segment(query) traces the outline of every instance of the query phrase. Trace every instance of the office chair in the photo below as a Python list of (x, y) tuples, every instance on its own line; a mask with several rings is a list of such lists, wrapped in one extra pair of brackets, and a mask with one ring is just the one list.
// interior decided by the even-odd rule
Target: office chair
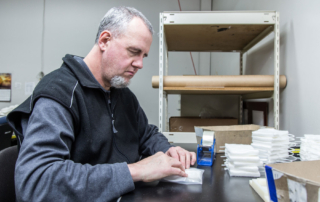
[(8, 123), (2, 123), (4, 124), (0, 124), (0, 150), (4, 149), (11, 146), (11, 138), (13, 133), (13, 129), (10, 127)]
[(14, 176), (15, 166), (18, 155), (18, 150), (17, 146), (13, 146), (7, 148), (0, 151), (0, 201), (7, 202), (15, 202), (16, 198), (15, 193), (14, 180)]

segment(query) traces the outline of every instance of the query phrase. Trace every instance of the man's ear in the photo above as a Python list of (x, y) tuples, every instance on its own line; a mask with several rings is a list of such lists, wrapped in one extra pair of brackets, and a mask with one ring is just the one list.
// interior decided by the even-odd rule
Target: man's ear
[(110, 34), (112, 33), (106, 30), (102, 32), (101, 33), (98, 41), (98, 45), (101, 51), (105, 51), (108, 45), (108, 43), (111, 39), (112, 35)]

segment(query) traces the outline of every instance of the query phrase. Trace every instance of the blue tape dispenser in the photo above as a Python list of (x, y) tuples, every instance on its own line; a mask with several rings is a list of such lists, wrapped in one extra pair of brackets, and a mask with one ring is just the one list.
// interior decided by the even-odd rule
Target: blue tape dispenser
[(215, 156), (214, 149), (215, 139), (213, 139), (213, 142), (211, 146), (207, 145), (203, 145), (203, 139), (201, 139), (201, 144), (197, 146), (197, 164), (201, 166), (212, 166), (214, 159), (215, 161)]

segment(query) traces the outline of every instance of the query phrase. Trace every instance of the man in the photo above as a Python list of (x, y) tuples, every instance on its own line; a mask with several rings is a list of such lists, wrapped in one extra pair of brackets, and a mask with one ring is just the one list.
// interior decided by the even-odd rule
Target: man
[[(15, 182), (17, 201), (108, 201), (116, 198), (134, 189), (134, 182), (139, 181), (149, 182), (171, 175), (187, 176), (184, 169), (195, 163), (195, 153), (187, 151), (179, 147), (171, 147), (167, 140), (154, 125), (149, 125), (145, 115), (133, 93), (126, 87), (129, 83), (131, 78), (143, 67), (143, 58), (147, 57), (152, 40), (153, 29), (150, 23), (140, 12), (133, 8), (118, 7), (110, 9), (101, 22), (95, 44), (87, 56), (83, 59), (77, 56), (67, 55), (63, 58), (63, 63), (60, 69), (56, 70), (44, 77), (27, 100), (8, 115), (8, 121), (18, 135), (21, 146), (15, 172)], [(150, 156), (144, 159), (140, 161), (141, 156)]]

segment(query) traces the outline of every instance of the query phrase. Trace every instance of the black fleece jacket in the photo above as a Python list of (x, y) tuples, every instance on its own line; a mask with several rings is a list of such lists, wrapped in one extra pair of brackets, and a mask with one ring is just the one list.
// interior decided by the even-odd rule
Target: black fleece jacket
[(18, 159), (15, 174), (17, 197), (18, 201), (46, 201), (58, 199), (64, 201), (107, 201), (115, 198), (126, 192), (133, 190), (134, 186), (126, 164), (137, 162), (141, 155), (148, 156), (160, 151), (165, 152), (170, 146), (166, 138), (158, 131), (157, 127), (150, 125), (134, 94), (128, 88), (118, 89), (113, 88), (106, 92), (95, 79), (86, 66), (82, 65), (71, 55), (67, 55), (61, 68), (45, 76), (37, 86), (32, 95), (23, 103), (8, 115), (8, 122), (13, 127), (21, 142), (21, 148)]

